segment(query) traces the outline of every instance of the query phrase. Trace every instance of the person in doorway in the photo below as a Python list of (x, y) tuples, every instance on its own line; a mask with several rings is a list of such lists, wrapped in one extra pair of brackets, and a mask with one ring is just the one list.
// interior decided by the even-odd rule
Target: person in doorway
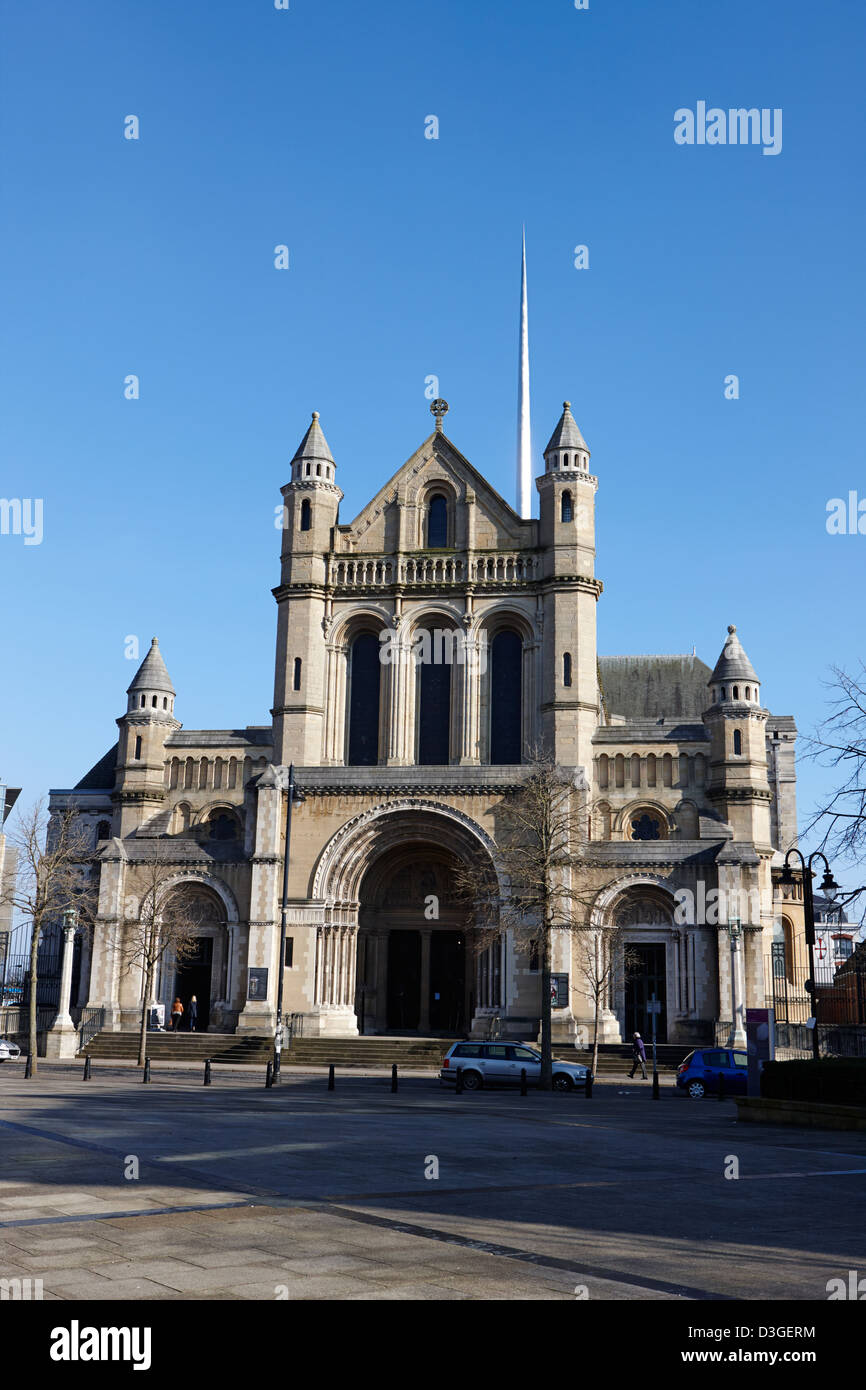
[(173, 1031), (177, 1031), (180, 1026), (184, 1012), (182, 1003), (177, 996), (173, 1003), (171, 1011), (171, 1023)]
[(190, 1031), (196, 1031), (198, 1009), (196, 996), (192, 995), (189, 1006), (188, 1019)]
[(633, 1078), (637, 1067), (640, 1066), (642, 1073), (642, 1079), (647, 1080), (646, 1057), (645, 1046), (640, 1034), (636, 1031), (633, 1035), (633, 1065), (628, 1077)]

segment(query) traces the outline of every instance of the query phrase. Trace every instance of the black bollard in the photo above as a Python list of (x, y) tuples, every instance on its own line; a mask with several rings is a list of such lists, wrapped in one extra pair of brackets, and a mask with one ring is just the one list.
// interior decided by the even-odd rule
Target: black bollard
[(204, 1080), (203, 1084), (209, 1087), (212, 1083), (211, 1064), (211, 1059), (206, 1059), (204, 1069)]
[(724, 1100), (724, 1076), (722, 1072), (720, 1072), (718, 1078), (718, 1086), (717, 1099), (720, 1101)]
[(32, 1078), (33, 1072), (32, 1059), (32, 1055), (28, 1052), (27, 1058), (25, 1066), (25, 1071), (24, 1076), (26, 1080)]
[(660, 1090), (659, 1075), (656, 1069), (653, 1073), (652, 1092), (652, 1099), (657, 1101), (660, 1100)]
[(272, 1088), (273, 1084), (273, 1064), (271, 1060), (267, 1061), (266, 1074), (266, 1079), (265, 1084), (266, 1088)]
[(328, 1084), (327, 1088), (329, 1092), (335, 1090), (335, 1068), (334, 1064), (329, 1064)]
[(594, 1079), (592, 1071), (588, 1069), (586, 1074), (585, 1083), (585, 1095), (587, 1099), (592, 1098), (593, 1090), (593, 1083)]
[(398, 1089), (398, 1068), (396, 1063), (392, 1064), (391, 1081), (391, 1092), (396, 1093)]
[(462, 1094), (464, 1089), (463, 1084), (463, 1079), (462, 1068), (458, 1066), (456, 1073), (455, 1094)]
[(85, 1061), (83, 1079), (86, 1081), (91, 1079), (92, 1067), (92, 1060), (90, 1055), (87, 1055)]
[(520, 1092), (521, 1096), (527, 1096), (527, 1073), (525, 1068), (521, 1068), (520, 1078), (521, 1076), (520, 1087)]
[(143, 1080), (143, 1084), (149, 1084), (151, 1080), (151, 1065), (150, 1058), (146, 1058), (144, 1065)]

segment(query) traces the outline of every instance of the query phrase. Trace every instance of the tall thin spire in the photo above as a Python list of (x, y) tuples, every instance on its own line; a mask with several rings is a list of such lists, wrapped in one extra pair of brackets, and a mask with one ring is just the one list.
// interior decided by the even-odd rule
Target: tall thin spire
[(532, 457), (531, 452), (528, 316), (525, 231), (524, 225), (523, 239), (519, 361), (517, 456), (516, 478), (517, 510), (522, 518), (529, 519), (531, 514)]

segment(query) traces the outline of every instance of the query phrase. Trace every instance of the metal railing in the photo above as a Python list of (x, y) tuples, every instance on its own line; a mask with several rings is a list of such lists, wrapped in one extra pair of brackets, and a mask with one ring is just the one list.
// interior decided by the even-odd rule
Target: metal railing
[(105, 1008), (90, 1008), (83, 1011), (79, 1027), (79, 1052), (83, 1050), (104, 1027), (105, 1021)]

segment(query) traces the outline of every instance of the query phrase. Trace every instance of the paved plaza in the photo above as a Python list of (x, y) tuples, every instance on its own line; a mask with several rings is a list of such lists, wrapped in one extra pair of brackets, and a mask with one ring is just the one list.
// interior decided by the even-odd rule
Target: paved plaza
[(200, 1070), (156, 1070), (147, 1088), (136, 1070), (105, 1065), (85, 1084), (79, 1066), (42, 1064), (36, 1078), (25, 1082), (20, 1063), (0, 1067), (0, 1279), (41, 1279), (44, 1300), (164, 1299), (615, 1299), (825, 1299), (827, 1280), (866, 1269), (866, 1136), (737, 1124), (733, 1101), (688, 1101), (667, 1084), (656, 1103), (647, 1084), (604, 1082), (592, 1096), (505, 1092), (453, 1095), (432, 1075), (403, 1078), (395, 1095), (386, 1076), (339, 1076), (332, 1094), (323, 1075), (285, 1075), (281, 1087), (266, 1091), (260, 1073), (214, 1070), (214, 1086), (203, 1088)]

